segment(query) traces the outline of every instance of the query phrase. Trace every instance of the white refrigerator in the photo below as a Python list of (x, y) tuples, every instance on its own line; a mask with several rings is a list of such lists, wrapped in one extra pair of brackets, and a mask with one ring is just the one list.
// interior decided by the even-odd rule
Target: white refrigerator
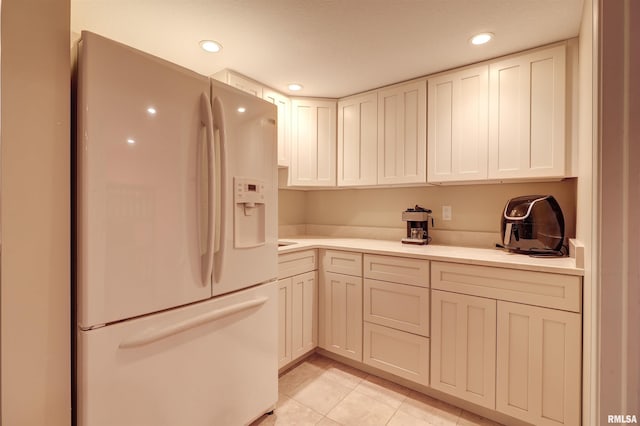
[(76, 417), (78, 426), (245, 425), (274, 408), (277, 398), (277, 208), (276, 111), (273, 105), (171, 63), (91, 33), (83, 32), (79, 47), (77, 82), (76, 226)]

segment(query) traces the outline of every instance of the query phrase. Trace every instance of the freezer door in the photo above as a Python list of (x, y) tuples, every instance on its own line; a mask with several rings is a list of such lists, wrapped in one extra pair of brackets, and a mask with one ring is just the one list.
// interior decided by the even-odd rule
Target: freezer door
[(207, 143), (212, 136), (208, 79), (175, 65), (88, 32), (83, 32), (79, 54), (77, 164), (78, 321), (82, 328), (107, 323), (193, 302), (211, 297), (209, 266), (205, 260), (210, 235), (208, 225), (212, 220), (209, 211), (209, 158)]
[(277, 152), (276, 107), (272, 104), (222, 83), (212, 80), (212, 104), (214, 127), (214, 140), (217, 168), (217, 211), (213, 295), (223, 294), (255, 284), (275, 279), (277, 275)]
[(78, 426), (163, 426), (187, 425), (191, 426), (234, 425), (247, 424), (274, 407), (277, 400), (277, 285), (274, 282), (189, 306), (89, 331), (80, 331), (78, 338)]

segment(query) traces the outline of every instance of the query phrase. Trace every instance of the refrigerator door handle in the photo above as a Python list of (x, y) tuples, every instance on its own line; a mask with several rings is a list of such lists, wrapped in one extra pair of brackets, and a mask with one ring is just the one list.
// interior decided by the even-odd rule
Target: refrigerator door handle
[(224, 251), (224, 246), (221, 242), (225, 240), (226, 224), (226, 210), (221, 208), (223, 204), (227, 199), (227, 151), (226, 147), (227, 143), (227, 137), (225, 125), (224, 107), (220, 97), (214, 97), (212, 104), (214, 128), (217, 133), (219, 143), (216, 145), (216, 169), (219, 173), (218, 178), (215, 183), (216, 199), (216, 206), (215, 235), (214, 252), (218, 259), (216, 260), (215, 281), (219, 281), (222, 270)]
[[(207, 209), (206, 213), (207, 221), (207, 241), (206, 252), (201, 255), (201, 264), (202, 282), (203, 286), (210, 285), (213, 269), (214, 235), (215, 213), (214, 205), (215, 177), (213, 168), (214, 164), (214, 157), (213, 134), (214, 130), (213, 117), (211, 105), (208, 95), (203, 92), (200, 98), (200, 108), (201, 124), (205, 127), (207, 154)], [(201, 179), (201, 173), (198, 171), (198, 179)], [(198, 158), (198, 166), (201, 167), (201, 162)], [(200, 156), (201, 154), (201, 149), (197, 149)], [(202, 207), (198, 204), (198, 212)]]
[(133, 348), (143, 346), (169, 337), (188, 330), (235, 314), (244, 311), (260, 306), (267, 302), (269, 298), (265, 296), (250, 300), (195, 316), (167, 326), (163, 328), (150, 327), (134, 336), (123, 341), (119, 344), (119, 348), (124, 349)]

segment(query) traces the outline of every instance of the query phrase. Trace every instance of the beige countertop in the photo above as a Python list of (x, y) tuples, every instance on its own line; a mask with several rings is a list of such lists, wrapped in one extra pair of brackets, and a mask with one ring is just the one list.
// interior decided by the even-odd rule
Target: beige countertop
[(280, 239), (280, 243), (289, 244), (279, 247), (279, 253), (287, 253), (307, 249), (319, 248), (356, 251), (366, 253), (408, 257), (432, 260), (516, 269), (582, 276), (585, 270), (576, 267), (575, 259), (569, 257), (555, 258), (549, 258), (533, 257), (521, 254), (511, 253), (503, 250), (436, 245), (416, 245), (404, 244), (399, 241), (364, 239), (301, 236)]

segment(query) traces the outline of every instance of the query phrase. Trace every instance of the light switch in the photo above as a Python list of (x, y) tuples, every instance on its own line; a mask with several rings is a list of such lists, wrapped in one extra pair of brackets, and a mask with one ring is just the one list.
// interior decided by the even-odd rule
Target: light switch
[(446, 221), (448, 221), (452, 220), (452, 207), (450, 206), (443, 206), (442, 209), (442, 219)]

